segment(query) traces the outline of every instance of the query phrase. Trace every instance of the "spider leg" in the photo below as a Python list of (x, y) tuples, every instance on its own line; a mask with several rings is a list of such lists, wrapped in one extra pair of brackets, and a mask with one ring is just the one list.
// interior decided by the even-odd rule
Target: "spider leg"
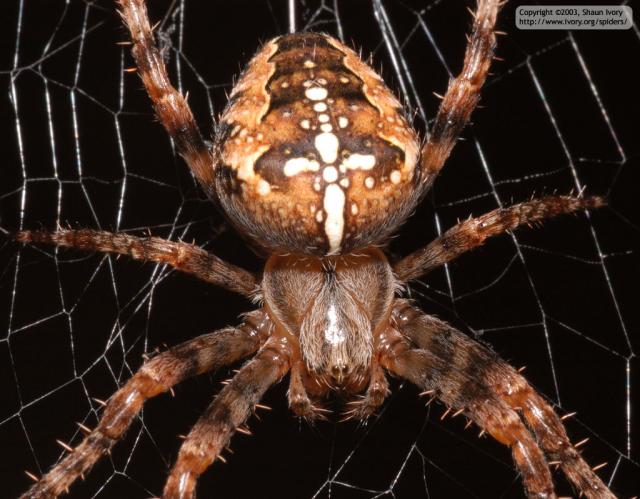
[(207, 194), (214, 197), (214, 163), (211, 152), (202, 137), (186, 99), (172, 85), (168, 76), (162, 55), (155, 42), (149, 20), (144, 0), (118, 0), (121, 7), (121, 15), (131, 34), (132, 53), (142, 80), (153, 105), (156, 115), (174, 141), (179, 152), (183, 157), (194, 175)]
[[(441, 379), (435, 382), (432, 375), (438, 368), (446, 370), (446, 365), (440, 364), (441, 359), (437, 359), (439, 366), (435, 366), (435, 360), (429, 351), (413, 348), (396, 332), (398, 336), (385, 359), (385, 367), (395, 375), (413, 382), (421, 389), (434, 393), (453, 410), (464, 409), (465, 414), (479, 426), (501, 443), (510, 447), (514, 461), (521, 474), (527, 496), (531, 498), (556, 498), (550, 471), (544, 455), (516, 412), (484, 390), (476, 398), (465, 390), (471, 391), (468, 384), (458, 379)], [(468, 395), (468, 400), (457, 400), (461, 393)], [(457, 375), (449, 373), (452, 378)]]
[(232, 380), (226, 385), (193, 427), (183, 444), (166, 483), (163, 494), (163, 499), (186, 499), (195, 497), (195, 490), (197, 479), (213, 462), (220, 454), (236, 430), (242, 431), (241, 426), (252, 412), (266, 391), (286, 374), (290, 367), (290, 357), (289, 346), (277, 339), (266, 343), (258, 354), (240, 370)]
[(170, 389), (175, 385), (188, 378), (223, 366), (245, 357), (257, 351), (270, 333), (271, 323), (263, 311), (256, 311), (247, 315), (244, 323), (236, 328), (228, 328), (198, 337), (159, 354), (144, 363), (133, 377), (109, 399), (97, 427), (86, 436), (84, 440), (28, 490), (20, 499), (27, 499), (57, 497), (67, 492), (71, 485), (88, 471), (124, 434), (142, 407), (146, 400)]
[(468, 121), (479, 100), (481, 89), (486, 79), (494, 53), (496, 42), (494, 28), (500, 4), (500, 0), (478, 0), (478, 4), (474, 17), (472, 32), (468, 40), (462, 71), (455, 79), (451, 80), (439, 108), (428, 139), (421, 152), (423, 182), (422, 191), (426, 192), (432, 184), (452, 150), (460, 133)]
[[(561, 419), (552, 408), (539, 394), (535, 392), (522, 376), (521, 376), (511, 368), (510, 378), (504, 381), (500, 391), (503, 398), (513, 407), (521, 411), (527, 424), (533, 431), (539, 443), (551, 461), (557, 462), (565, 475), (574, 486), (588, 498), (611, 498), (615, 497), (593, 470), (580, 455), (578, 451), (570, 442)], [(514, 393), (510, 393), (504, 390), (507, 386), (515, 389)]]
[[(519, 373), (490, 350), (444, 322), (423, 313), (399, 299), (393, 313), (393, 322), (402, 336), (396, 339), (394, 354), (386, 356), (388, 363), (386, 367), (394, 373), (411, 381), (427, 391), (433, 390), (435, 395), (453, 410), (461, 411), (500, 442), (510, 446), (529, 495), (535, 497), (554, 495), (547, 463), (540, 447), (551, 461), (558, 461), (566, 476), (579, 492), (589, 498), (616, 498), (582, 458), (569, 440), (561, 420), (547, 403), (536, 393)], [(413, 350), (406, 342), (406, 338), (418, 348)], [(525, 427), (520, 414), (531, 431)]]
[(14, 240), (25, 243), (49, 244), (86, 251), (125, 254), (137, 260), (156, 262), (169, 265), (180, 271), (193, 275), (203, 280), (251, 298), (258, 286), (255, 276), (248, 271), (224, 261), (216, 256), (197, 246), (182, 242), (177, 242), (155, 237), (138, 237), (124, 233), (114, 233), (87, 229), (73, 230), (62, 229), (54, 232), (44, 231), (22, 231), (13, 235)]
[(453, 260), (462, 254), (481, 245), (489, 237), (495, 236), (514, 229), (523, 224), (530, 224), (559, 215), (603, 206), (605, 202), (601, 197), (546, 196), (509, 207), (496, 209), (476, 218), (471, 218), (457, 224), (425, 247), (410, 254), (399, 261), (393, 267), (397, 278), (404, 282), (419, 278), (432, 270)]

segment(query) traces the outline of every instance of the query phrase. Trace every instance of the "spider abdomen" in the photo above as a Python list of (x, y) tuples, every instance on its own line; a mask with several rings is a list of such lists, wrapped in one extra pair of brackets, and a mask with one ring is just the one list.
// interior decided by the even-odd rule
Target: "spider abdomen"
[(233, 91), (215, 140), (218, 168), (216, 179), (220, 201), (232, 222), (269, 250), (276, 252), (321, 255), (343, 254), (382, 241), (407, 216), (417, 201), (416, 172), (419, 145), (416, 135), (406, 121), (400, 104), (377, 74), (352, 51), (336, 40), (324, 34), (303, 33), (280, 37), (268, 42), (252, 60)]

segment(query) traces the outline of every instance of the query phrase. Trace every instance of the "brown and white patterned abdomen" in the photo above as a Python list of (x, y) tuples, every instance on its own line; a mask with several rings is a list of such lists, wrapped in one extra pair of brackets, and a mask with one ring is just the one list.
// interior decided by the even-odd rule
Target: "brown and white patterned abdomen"
[(266, 245), (269, 250), (284, 253), (327, 255), (346, 253), (381, 241), (403, 221), (417, 202), (415, 184), (419, 142), (403, 115), (401, 106), (378, 75), (350, 49), (326, 34), (304, 33), (279, 37), (267, 43), (252, 60), (232, 93), (229, 106), (223, 114), (215, 141), (219, 165), (216, 178), (220, 201), (231, 220), (251, 238)]

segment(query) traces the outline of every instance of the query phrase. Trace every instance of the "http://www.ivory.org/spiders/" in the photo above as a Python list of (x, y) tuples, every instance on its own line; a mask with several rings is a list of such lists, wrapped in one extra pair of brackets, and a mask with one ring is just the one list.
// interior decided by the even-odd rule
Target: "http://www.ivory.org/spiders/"
[(241, 324), (195, 338), (146, 360), (134, 376), (107, 401), (98, 426), (35, 483), (22, 497), (39, 498), (61, 496), (121, 439), (147, 399), (167, 391), (185, 379), (250, 357), (196, 422), (182, 444), (163, 491), (163, 498), (194, 498), (198, 477), (216, 460), (259, 403), (265, 392), (289, 373), (288, 401), (293, 414), (310, 420), (327, 418), (321, 401), (334, 392), (350, 399), (345, 416), (364, 419), (375, 413), (388, 393), (387, 373), (409, 381), (510, 448), (528, 497), (555, 498), (550, 464), (558, 465), (577, 493), (593, 499), (615, 497), (570, 442), (560, 417), (518, 372), (485, 346), (399, 297), (406, 284), (482, 244), (485, 239), (560, 214), (596, 208), (604, 204), (602, 198), (564, 195), (547, 196), (492, 211), (454, 226), (426, 246), (391, 264), (381, 247), (415, 208), (433, 183), (476, 105), (494, 55), (498, 0), (478, 0), (461, 72), (450, 82), (424, 146), (404, 116), (403, 109), (377, 73), (341, 42), (325, 34), (308, 32), (280, 36), (266, 43), (249, 63), (232, 92), (226, 109), (218, 121), (212, 148), (202, 137), (185, 98), (172, 86), (151, 29), (144, 0), (119, 0), (122, 18), (130, 31), (133, 57), (156, 114), (204, 191), (245, 238), (268, 255), (260, 277), (237, 267), (194, 245), (161, 239), (92, 230), (24, 231), (12, 235), (19, 242), (62, 246), (81, 250), (124, 254), (139, 260), (163, 263), (244, 296), (260, 306), (245, 316)]

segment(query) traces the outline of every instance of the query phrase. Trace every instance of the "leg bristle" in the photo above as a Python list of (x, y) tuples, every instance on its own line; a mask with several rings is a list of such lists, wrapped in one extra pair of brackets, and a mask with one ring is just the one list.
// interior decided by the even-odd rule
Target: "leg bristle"
[(248, 428), (243, 426), (239, 426), (237, 429), (238, 432), (243, 434), (251, 436), (252, 434), (252, 433)]
[(587, 437), (575, 444), (574, 446), (576, 449), (586, 444), (590, 439), (591, 438)]
[(39, 478), (34, 474), (27, 470), (24, 470), (24, 472), (29, 478), (35, 482), (38, 482), (39, 480)]
[(87, 434), (91, 433), (92, 430), (83, 424), (79, 422), (76, 422), (76, 425), (81, 429), (83, 433)]
[(74, 450), (73, 448), (64, 442), (58, 439), (56, 441), (61, 447), (69, 452), (73, 452)]

